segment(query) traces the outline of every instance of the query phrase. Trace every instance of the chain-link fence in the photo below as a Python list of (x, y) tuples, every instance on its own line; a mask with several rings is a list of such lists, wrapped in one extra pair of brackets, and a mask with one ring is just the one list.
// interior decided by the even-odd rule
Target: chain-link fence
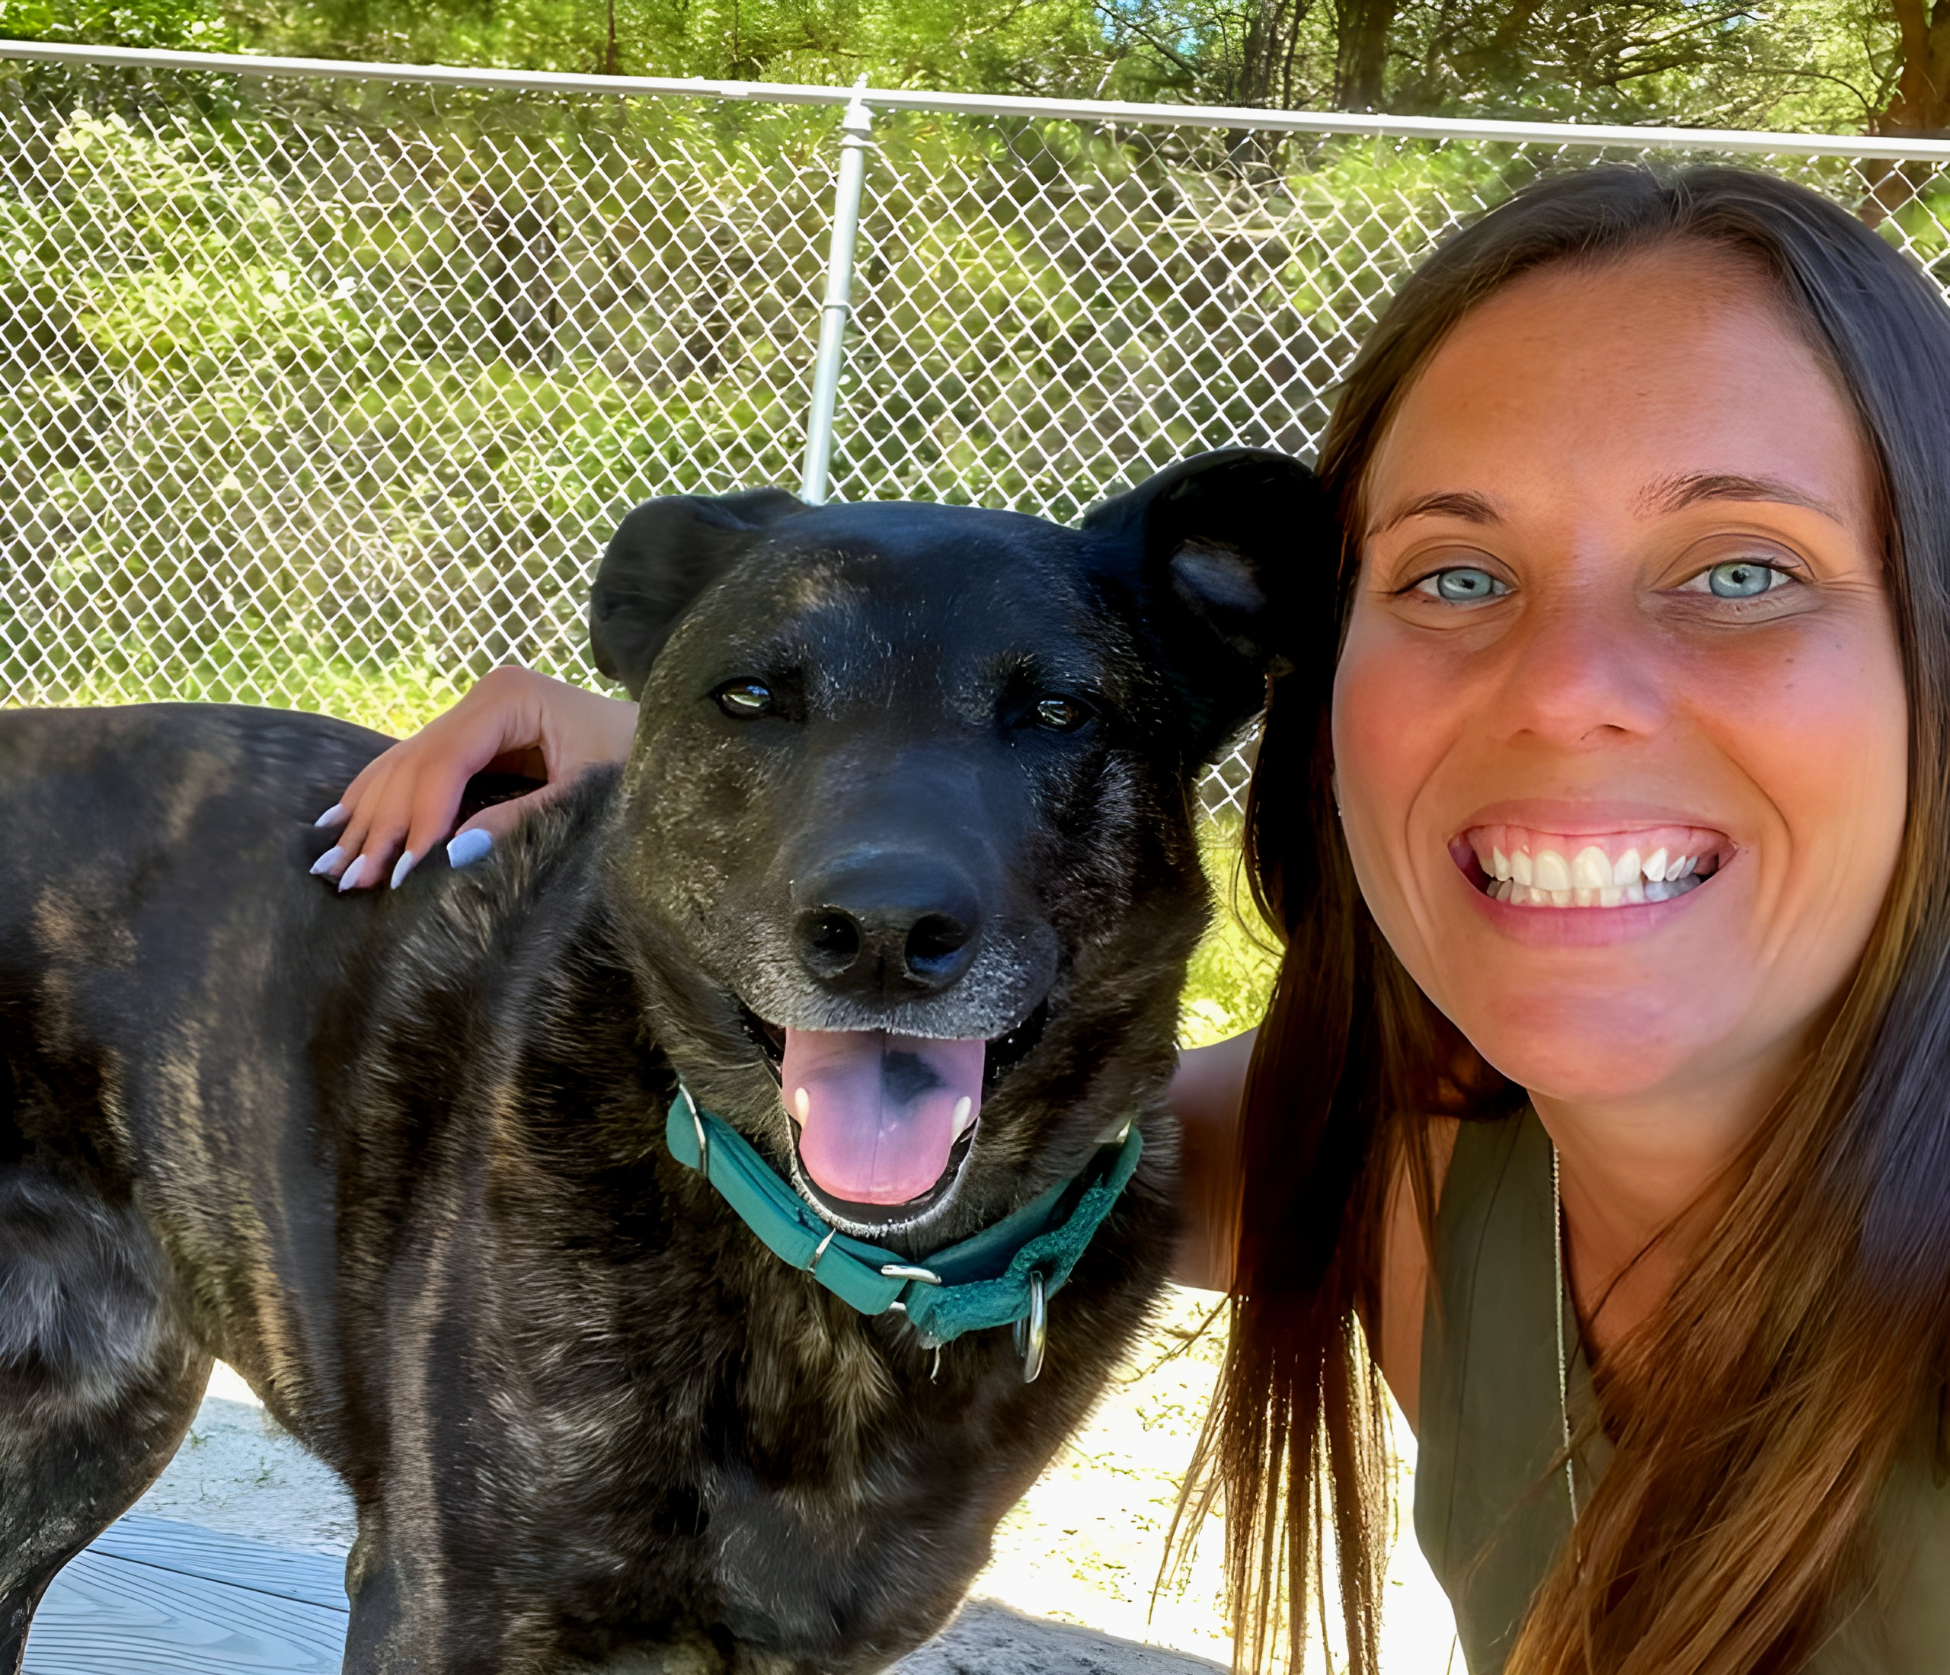
[[(0, 44), (0, 701), (39, 704), (173, 695), (304, 705), (408, 727), (505, 657), (587, 680), (579, 610), (590, 564), (622, 510), (648, 494), (803, 481), (809, 436), (828, 424), (812, 393), (835, 221), (844, 91), (326, 65)], [(1950, 145), (1135, 107), (866, 91), (865, 195), (852, 255), (852, 327), (829, 425), (834, 495), (975, 501), (1063, 518), (1189, 451), (1238, 441), (1310, 452), (1341, 371), (1391, 285), (1441, 231), (1544, 172), (1606, 159), (1739, 157), (1830, 191), (1950, 285)], [(1210, 789), (1220, 799), (1244, 777), (1235, 759)]]

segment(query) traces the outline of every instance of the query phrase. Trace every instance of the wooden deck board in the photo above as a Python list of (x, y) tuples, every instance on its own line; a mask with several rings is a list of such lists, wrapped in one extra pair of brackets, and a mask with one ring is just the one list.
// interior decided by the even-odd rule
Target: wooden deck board
[(339, 1669), (348, 1617), (337, 1560), (293, 1552), (167, 1520), (131, 1517), (116, 1526), (57, 1576), (36, 1615), (26, 1650), (24, 1675), (326, 1675)]
[(297, 1551), (171, 1519), (129, 1514), (93, 1543), (90, 1551), (345, 1612), (348, 1608), (344, 1587), (344, 1559), (326, 1555)]
[[(340, 1560), (238, 1537), (173, 1520), (131, 1515), (112, 1528), (55, 1580), (38, 1612), (26, 1650), (24, 1675), (333, 1675), (340, 1666), (348, 1619)], [(977, 1600), (939, 1638), (900, 1665), (893, 1675), (1225, 1675), (1218, 1665), (1019, 1615)]]

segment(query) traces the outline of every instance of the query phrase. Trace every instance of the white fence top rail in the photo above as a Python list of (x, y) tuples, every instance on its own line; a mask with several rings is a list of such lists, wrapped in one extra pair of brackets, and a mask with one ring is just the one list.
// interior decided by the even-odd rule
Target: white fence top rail
[(858, 99), (877, 109), (1160, 126), (1604, 147), (1675, 148), (1758, 154), (1950, 160), (1950, 141), (1901, 138), (1645, 126), (1549, 123), (1038, 98), (1034, 97), (678, 78), (632, 77), (84, 46), (0, 40), (0, 58), (103, 67), (153, 68), (256, 76), (368, 80), (438, 86), (628, 97), (684, 97), (840, 106)]

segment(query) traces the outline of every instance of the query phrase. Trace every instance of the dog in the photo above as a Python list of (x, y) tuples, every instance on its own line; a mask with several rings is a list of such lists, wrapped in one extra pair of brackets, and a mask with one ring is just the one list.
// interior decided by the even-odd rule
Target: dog
[(1267, 677), (1327, 623), (1338, 539), (1310, 473), (1283, 455), (1234, 449), (1180, 463), (1068, 528), (1010, 512), (889, 502), (813, 508), (778, 490), (653, 499), (623, 520), (592, 586), (592, 651), (641, 703), (633, 749), (467, 869), (425, 865), (397, 890), (338, 898), (305, 871), (329, 840), (309, 820), (387, 740), (322, 716), (200, 704), (0, 715), (0, 1671), (18, 1671), (32, 1610), (53, 1575), (137, 1498), (170, 1459), (217, 1356), (237, 1367), (279, 1421), (343, 1477), (358, 1507), (346, 1670), (484, 1675), (866, 1675), (937, 1632), (988, 1555), (990, 1532), (1089, 1408), (1144, 1321), (1174, 1257), (1176, 1134), (1165, 1105), (1182, 976), (1210, 911), (1194, 834), (1196, 772), (1262, 707)]

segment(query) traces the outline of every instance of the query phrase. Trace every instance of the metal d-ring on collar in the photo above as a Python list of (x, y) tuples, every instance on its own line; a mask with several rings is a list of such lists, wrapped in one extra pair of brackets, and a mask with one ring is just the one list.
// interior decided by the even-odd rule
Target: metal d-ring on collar
[(1012, 1334), (1016, 1350), (1022, 1361), (1024, 1383), (1033, 1383), (1042, 1371), (1047, 1341), (1047, 1303), (1043, 1277), (1040, 1272), (1032, 1271), (1029, 1276), (1030, 1286), (1030, 1304), (1028, 1314), (1013, 1325)]
[[(711, 1178), (709, 1134), (705, 1126), (703, 1114), (680, 1083), (680, 1091), (683, 1095), (685, 1104), (689, 1106), (699, 1156), (698, 1171), (708, 1182)], [(820, 1252), (815, 1254), (814, 1263), (816, 1267), (818, 1255), (823, 1253), (825, 1247), (822, 1243)]]
[(697, 1104), (680, 1081), (666, 1117), (665, 1142), (678, 1162), (699, 1172), (772, 1252), (863, 1314), (900, 1313), (908, 1317), (924, 1347), (937, 1347), (967, 1332), (1011, 1325), (1026, 1382), (1037, 1378), (1046, 1360), (1049, 1299), (1060, 1289), (1127, 1184), (1142, 1152), (1142, 1134), (1127, 1120), (1106, 1134), (1082, 1175), (1059, 1183), (995, 1224), (917, 1262), (840, 1232), (782, 1180), (744, 1137)]

